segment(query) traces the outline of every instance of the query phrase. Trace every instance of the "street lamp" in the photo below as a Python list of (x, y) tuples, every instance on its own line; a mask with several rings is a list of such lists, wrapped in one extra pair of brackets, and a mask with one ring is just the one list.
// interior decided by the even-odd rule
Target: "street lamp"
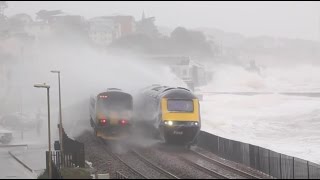
[(52, 172), (51, 163), (52, 159), (50, 158), (52, 158), (51, 153), (51, 139), (50, 122), (50, 91), (49, 93), (50, 86), (45, 83), (43, 84), (35, 84), (34, 87), (39, 88), (46, 88), (47, 90), (47, 95), (48, 111), (48, 135), (49, 151), (48, 163), (49, 169), (49, 179), (53, 178), (52, 177)]
[(60, 149), (62, 157), (64, 157), (63, 154), (64, 150), (63, 152), (63, 138), (62, 127), (63, 129), (62, 122), (62, 117), (61, 102), (61, 93), (60, 78), (60, 71), (54, 70), (52, 70), (51, 73), (57, 73), (58, 75), (59, 91), (59, 116), (60, 124), (59, 128), (60, 144)]

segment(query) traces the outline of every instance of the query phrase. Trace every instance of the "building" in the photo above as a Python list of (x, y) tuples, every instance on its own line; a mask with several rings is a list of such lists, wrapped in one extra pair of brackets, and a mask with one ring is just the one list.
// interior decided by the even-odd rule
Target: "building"
[(48, 19), (48, 24), (49, 24), (52, 31), (58, 37), (65, 40), (67, 39), (74, 42), (76, 41), (87, 40), (88, 38), (88, 28), (86, 20), (82, 16), (74, 15), (58, 14), (50, 17), (49, 21)]
[(178, 56), (160, 56), (152, 57), (152, 59), (158, 61), (158, 63), (169, 65), (171, 70), (174, 74), (185, 82), (189, 87), (189, 88), (193, 90), (195, 86), (196, 87), (202, 86), (207, 84), (208, 78), (208, 73), (203, 65), (193, 60), (191, 60), (191, 58), (187, 56), (182, 56), (176, 55)]
[(89, 20), (89, 29), (88, 31), (90, 39), (95, 43), (99, 45), (103, 45), (106, 46), (108, 45), (116, 39), (120, 37), (121, 35), (121, 25), (118, 23), (113, 19), (109, 17), (96, 17)]
[(136, 25), (135, 20), (133, 16), (112, 16), (114, 17), (110, 17), (117, 23), (120, 24), (121, 28), (121, 36), (124, 36), (129, 35), (135, 32), (136, 32)]
[(30, 15), (23, 13), (18, 14), (14, 15), (8, 19), (13, 20), (15, 20), (24, 25), (27, 25), (33, 22), (33, 21)]
[(195, 88), (196, 87), (201, 86), (206, 84), (207, 82), (206, 77), (207, 79), (206, 74), (205, 67), (201, 64), (197, 62), (190, 59), (190, 57), (184, 57), (179, 61), (171, 66), (171, 69), (173, 73), (174, 73), (180, 78), (186, 82), (191, 82)]
[(26, 32), (32, 36), (37, 40), (42, 37), (47, 37), (51, 35), (52, 35), (52, 29), (49, 24), (42, 22), (34, 22), (32, 23), (28, 26), (25, 28)]
[(19, 36), (23, 37), (27, 36), (26, 31), (26, 29), (33, 21), (31, 17), (31, 16), (21, 13), (23, 14), (17, 14), (12, 16), (8, 18), (7, 24), (8, 30), (10, 36)]

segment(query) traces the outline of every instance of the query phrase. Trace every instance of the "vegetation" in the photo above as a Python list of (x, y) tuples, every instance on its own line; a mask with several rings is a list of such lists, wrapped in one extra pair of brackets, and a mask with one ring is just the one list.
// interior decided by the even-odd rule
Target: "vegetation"
[(8, 8), (7, 2), (5, 1), (0, 1), (0, 16), (4, 14), (3, 13), (4, 9)]
[[(92, 178), (88, 169), (82, 168), (64, 168), (62, 169), (61, 170), (61, 174), (64, 180), (65, 179), (92, 179)], [(37, 179), (49, 179), (47, 170), (40, 175), (39, 175)]]
[(210, 57), (214, 56), (214, 50), (212, 42), (208, 41), (203, 33), (199, 31), (191, 31), (186, 29), (182, 27), (178, 27), (171, 33), (170, 37), (162, 36), (163, 37), (157, 36), (153, 36), (146, 34), (142, 33), (138, 33), (120, 38), (111, 44), (110, 47), (115, 48), (125, 49), (129, 49), (136, 52), (150, 54), (175, 54), (191, 56)]
[(64, 179), (91, 179), (92, 177), (91, 178), (89, 170), (82, 168), (65, 168), (61, 169), (61, 174)]

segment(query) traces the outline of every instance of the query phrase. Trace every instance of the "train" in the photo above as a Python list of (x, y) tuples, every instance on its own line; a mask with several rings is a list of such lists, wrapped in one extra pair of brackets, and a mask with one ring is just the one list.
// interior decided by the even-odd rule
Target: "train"
[(131, 94), (125, 92), (120, 89), (116, 88), (109, 88), (105, 91), (97, 94), (90, 97), (90, 106), (89, 110), (90, 114), (90, 122), (91, 126), (94, 130), (94, 134), (96, 137), (100, 137), (106, 140), (120, 140), (129, 136), (132, 125), (133, 103), (133, 98)]
[(189, 89), (181, 87), (172, 87), (155, 84), (156, 85), (149, 86), (145, 88), (135, 97), (134, 108), (135, 123), (147, 127), (151, 131), (153, 136), (164, 141), (169, 144), (181, 144), (190, 146), (195, 143), (201, 128), (200, 105), (199, 100)]

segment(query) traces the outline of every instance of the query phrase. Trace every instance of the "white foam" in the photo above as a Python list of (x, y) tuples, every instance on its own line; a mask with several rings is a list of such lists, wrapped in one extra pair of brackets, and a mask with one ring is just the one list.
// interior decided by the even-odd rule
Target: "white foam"
[[(270, 149), (275, 151), (305, 159), (313, 162), (320, 163), (320, 98), (315, 97), (289, 96), (276, 94), (247, 96), (241, 95), (231, 95), (221, 94), (219, 95), (205, 95), (204, 99), (201, 103), (201, 110), (203, 122), (202, 129), (222, 137), (249, 143)], [(227, 68), (217, 70), (216, 75), (212, 83), (206, 87), (202, 87), (202, 91), (226, 91), (230, 92), (239, 91), (292, 91), (304, 92), (317, 91), (319, 87), (320, 73), (320, 68), (306, 65), (305, 66), (286, 68), (277, 68), (269, 69), (264, 72), (264, 77), (260, 77), (256, 74), (247, 72), (239, 68), (223, 66)]]

